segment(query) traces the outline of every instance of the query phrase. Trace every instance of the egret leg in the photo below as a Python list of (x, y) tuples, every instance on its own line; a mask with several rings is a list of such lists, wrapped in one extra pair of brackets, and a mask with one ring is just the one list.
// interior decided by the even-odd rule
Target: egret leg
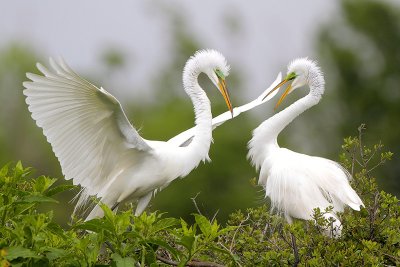
[(153, 194), (153, 191), (151, 191), (144, 196), (140, 198), (139, 198), (135, 213), (135, 216), (139, 216), (145, 209), (148, 205), (150, 201)]

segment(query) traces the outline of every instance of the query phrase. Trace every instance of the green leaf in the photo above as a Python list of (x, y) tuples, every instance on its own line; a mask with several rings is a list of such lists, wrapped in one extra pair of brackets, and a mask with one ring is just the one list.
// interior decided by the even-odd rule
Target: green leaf
[(184, 235), (189, 235), (190, 233), (191, 231), (192, 233), (191, 229), (189, 229), (187, 224), (181, 217), (180, 221), (182, 229)]
[(154, 244), (160, 246), (165, 249), (173, 255), (175, 259), (179, 259), (179, 255), (180, 251), (176, 249), (171, 246), (166, 242), (160, 239), (150, 239), (146, 241), (149, 242), (147, 243)]
[(17, 215), (25, 213), (25, 212), (34, 207), (35, 207), (35, 203), (31, 203), (31, 204), (20, 205), (16, 206), (16, 207), (14, 211), (14, 215)]
[(5, 165), (1, 168), (0, 173), (0, 177), (2, 176), (6, 176), (8, 173), (10, 163), (9, 163)]
[(7, 255), (4, 257), (8, 260), (11, 261), (20, 257), (23, 258), (42, 258), (39, 256), (33, 251), (27, 248), (22, 247), (18, 246), (19, 247), (11, 247), (7, 249)]
[(111, 226), (110, 225), (105, 223), (103, 219), (97, 218), (91, 220), (75, 225), (75, 227), (73, 228), (79, 229), (92, 231), (97, 233), (101, 231), (102, 230), (106, 230), (111, 231), (113, 230)]
[(226, 234), (226, 233), (237, 229), (239, 227), (237, 226), (227, 226), (227, 227), (222, 229), (218, 231), (218, 236), (221, 235)]
[(46, 196), (50, 196), (49, 197), (62, 192), (72, 189), (76, 188), (76, 186), (74, 185), (61, 185), (50, 189), (46, 192), (45, 193)]
[(66, 250), (62, 249), (49, 247), (44, 247), (46, 248), (42, 248), (42, 251), (46, 251), (46, 257), (51, 261), (52, 261), (56, 259), (64, 257), (68, 255), (68, 252)]
[(64, 231), (60, 225), (53, 222), (50, 222), (47, 226), (49, 230), (49, 231), (58, 236), (64, 239), (65, 241), (66, 237), (64, 233)]
[(109, 221), (113, 222), (114, 220), (115, 215), (112, 211), (108, 206), (108, 205), (105, 204), (100, 202), (98, 205), (100, 205), (100, 206), (104, 213), (104, 217), (108, 219)]
[(111, 265), (118, 267), (130, 267), (135, 266), (135, 260), (133, 258), (129, 257), (122, 258), (119, 254), (115, 253), (111, 257), (113, 261), (113, 264)]
[(209, 236), (211, 233), (211, 224), (209, 220), (204, 216), (199, 214), (194, 214), (195, 218), (195, 220), (201, 231), (205, 236)]
[(38, 195), (29, 195), (24, 197), (20, 200), (15, 202), (16, 203), (58, 203), (58, 201), (52, 198), (44, 196)]
[(57, 179), (53, 178), (51, 178), (43, 176), (40, 176), (35, 180), (34, 189), (37, 193), (38, 192), (42, 193), (50, 187)]
[(26, 177), (29, 173), (30, 175), (31, 169), (32, 168), (28, 168), (24, 169), (22, 165), (21, 161), (17, 161), (19, 162), (17, 163), (15, 168), (14, 169), (14, 176), (19, 178), (22, 177)]
[(194, 245), (196, 239), (195, 236), (182, 236), (179, 242), (177, 243), (179, 243), (185, 247), (189, 252), (191, 252)]
[(156, 222), (153, 227), (153, 233), (160, 232), (158, 231), (164, 230), (173, 226), (175, 226), (179, 224), (179, 220), (175, 218), (165, 218)]
[(16, 165), (15, 170), (19, 172), (23, 172), (23, 167), (21, 161), (18, 161)]

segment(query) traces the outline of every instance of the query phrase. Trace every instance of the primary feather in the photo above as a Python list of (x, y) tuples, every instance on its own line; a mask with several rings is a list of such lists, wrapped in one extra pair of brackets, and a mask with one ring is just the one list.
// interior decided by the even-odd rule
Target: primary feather
[[(115, 208), (122, 201), (129, 199), (139, 199), (136, 214), (140, 214), (146, 207), (155, 191), (165, 187), (174, 179), (185, 176), (203, 160), (208, 159), (208, 151), (212, 140), (211, 111), (210, 103), (205, 93), (198, 84), (197, 77), (202, 72), (206, 73), (216, 86), (218, 82), (215, 69), (221, 71), (222, 75), (227, 76), (229, 69), (224, 58), (219, 52), (212, 50), (201, 50), (189, 59), (185, 67), (184, 76), (184, 88), (192, 101), (195, 109), (196, 125), (190, 145), (184, 146), (168, 142), (144, 140), (128, 120), (118, 100), (105, 90), (97, 87), (79, 76), (61, 59), (57, 62), (50, 58), (51, 71), (40, 64), (36, 65), (43, 75), (26, 74), (31, 81), (24, 82), (26, 101), (34, 119), (45, 135), (60, 163), (62, 171), (66, 179), (73, 179), (73, 183), (81, 185), (82, 189), (76, 209), (85, 204), (91, 195), (99, 197), (103, 203)], [(97, 205), (89, 215), (87, 219), (102, 215), (102, 211)], [(226, 88), (220, 88), (221, 92), (227, 95)], [(230, 104), (229, 97), (225, 100)]]
[(152, 149), (139, 135), (129, 122), (117, 99), (102, 88), (98, 88), (80, 77), (71, 70), (61, 58), (59, 64), (50, 58), (50, 64), (54, 70), (50, 71), (38, 63), (37, 67), (46, 76), (41, 76), (29, 73), (26, 75), (32, 82), (24, 82), (26, 101), (33, 118), (38, 126), (42, 128), (45, 135), (60, 163), (63, 174), (67, 180), (72, 179), (74, 184), (80, 184), (84, 188), (77, 206), (84, 205), (91, 194), (102, 198), (116, 178), (124, 172), (128, 166), (132, 164), (140, 154), (148, 154)]

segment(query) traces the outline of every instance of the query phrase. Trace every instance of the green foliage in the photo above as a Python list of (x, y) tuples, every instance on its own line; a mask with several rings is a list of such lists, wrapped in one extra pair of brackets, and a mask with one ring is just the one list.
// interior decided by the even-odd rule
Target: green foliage
[(314, 220), (308, 221), (297, 220), (288, 225), (283, 218), (269, 213), (267, 205), (231, 213), (229, 223), (224, 227), (200, 214), (193, 214), (194, 221), (192, 225), (181, 219), (171, 218), (157, 212), (148, 214), (144, 213), (138, 217), (133, 216), (132, 207), (115, 215), (106, 205), (100, 204), (106, 216), (87, 221), (73, 222), (66, 230), (53, 221), (53, 212), (39, 212), (37, 207), (56, 202), (53, 195), (72, 188), (68, 185), (56, 185), (56, 179), (42, 176), (33, 179), (29, 168), (24, 168), (20, 162), (13, 166), (9, 164), (0, 169), (0, 266), (93, 266), (157, 266), (162, 265), (191, 266), (223, 266), (217, 263), (221, 263), (231, 266), (284, 266), (288, 265), (325, 266), (337, 265), (344, 266), (386, 266), (400, 265), (400, 207), (398, 198), (379, 189), (371, 172), (392, 158), (392, 152), (384, 151), (382, 143), (369, 147), (364, 145), (362, 139), (365, 126), (361, 125), (358, 136), (345, 138), (342, 148), (344, 152), (340, 156), (341, 162), (353, 175), (352, 185), (360, 195), (365, 205), (359, 213), (348, 208), (339, 217), (343, 224), (342, 236), (337, 238), (330, 238), (326, 235), (331, 229), (331, 222), (324, 218), (325, 211), (315, 210)]
[[(79, 221), (71, 225), (70, 229), (66, 230), (54, 222), (52, 212), (38, 212), (39, 205), (58, 202), (51, 196), (73, 187), (68, 185), (53, 186), (57, 179), (41, 176), (35, 179), (30, 178), (31, 168), (24, 168), (19, 161), (15, 166), (7, 165), (0, 170), (0, 266), (66, 266), (91, 266), (95, 265), (120, 266), (133, 266), (136, 262), (143, 266), (149, 266), (162, 259), (169, 261), (173, 260), (182, 267), (202, 252), (228, 253), (223, 248), (211, 242), (229, 231), (230, 227), (221, 229), (215, 220), (212, 224), (204, 216), (195, 214), (195, 225), (189, 226), (183, 219), (167, 218), (157, 213), (145, 214), (135, 218), (130, 210), (115, 215), (106, 205), (100, 204), (105, 214), (104, 218), (87, 221)], [(168, 258), (163, 258), (159, 253), (166, 254)]]

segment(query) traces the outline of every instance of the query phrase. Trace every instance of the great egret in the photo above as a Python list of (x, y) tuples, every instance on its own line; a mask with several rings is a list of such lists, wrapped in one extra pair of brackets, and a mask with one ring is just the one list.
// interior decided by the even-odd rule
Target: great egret
[(277, 114), (266, 120), (254, 130), (253, 136), (248, 145), (249, 149), (248, 156), (253, 164), (260, 173), (258, 183), (264, 187), (266, 196), (270, 198), (272, 209), (284, 214), (289, 224), (295, 218), (307, 220), (312, 219), (313, 209), (318, 207), (322, 211), (332, 205), (333, 211), (325, 215), (325, 219), (331, 217), (335, 220), (333, 231), (334, 235), (340, 235), (341, 229), (341, 224), (335, 213), (343, 211), (345, 204), (358, 211), (363, 204), (357, 193), (353, 190), (348, 181), (352, 177), (340, 164), (324, 158), (311, 156), (291, 151), (278, 145), (277, 136), (290, 122), (303, 112), (319, 102), (324, 92), (325, 84), (323, 74), (315, 62), (304, 57), (293, 61), (288, 67), (288, 74), (271, 92), (273, 92), (285, 84), (290, 83), (275, 106), (278, 107), (285, 97), (294, 90), (308, 84), (310, 90), (308, 94)]
[[(212, 139), (212, 118), (210, 102), (197, 80), (200, 73), (205, 73), (222, 94), (229, 109), (232, 113), (232, 107), (225, 81), (229, 73), (229, 67), (223, 55), (214, 50), (200, 50), (188, 60), (183, 71), (183, 85), (194, 106), (195, 122), (194, 135), (189, 144), (177, 145), (172, 142), (155, 141), (143, 139), (128, 120), (118, 100), (103, 88), (99, 88), (79, 76), (61, 59), (57, 62), (50, 58), (50, 64), (54, 70), (49, 70), (38, 62), (37, 67), (44, 76), (27, 73), (27, 77), (32, 81), (22, 83), (25, 88), (24, 92), (32, 117), (41, 128), (59, 161), (66, 180), (73, 179), (74, 184), (80, 184), (82, 189), (77, 207), (85, 204), (91, 195), (95, 195), (104, 203), (115, 209), (122, 201), (138, 199), (135, 215), (141, 214), (148, 204), (155, 190), (163, 188), (176, 178), (186, 176), (202, 161), (208, 160), (208, 153)], [(86, 219), (102, 216), (103, 212), (97, 205), (90, 213)]]

